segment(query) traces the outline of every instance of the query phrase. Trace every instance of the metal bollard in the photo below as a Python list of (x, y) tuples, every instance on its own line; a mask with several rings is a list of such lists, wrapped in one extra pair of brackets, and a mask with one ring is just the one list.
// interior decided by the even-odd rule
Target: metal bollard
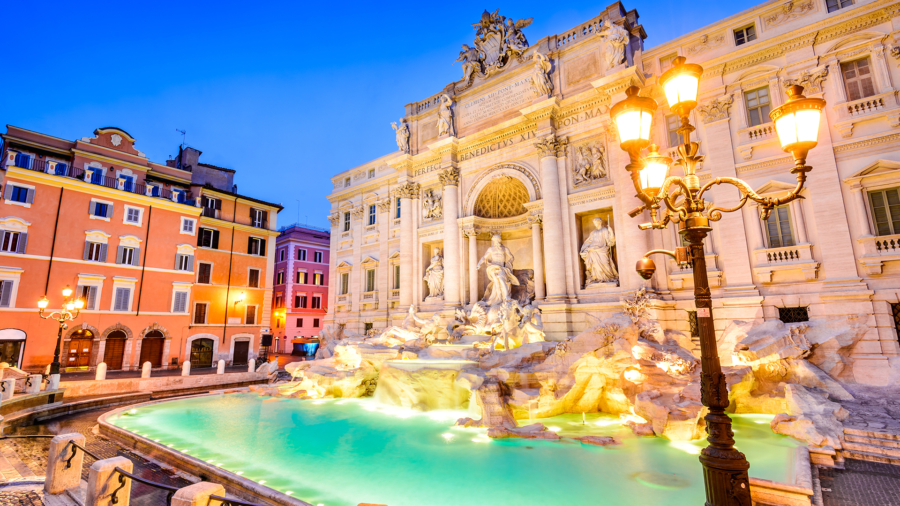
[(224, 497), (226, 493), (224, 486), (215, 483), (207, 482), (199, 482), (180, 489), (173, 496), (171, 502), (171, 506), (207, 506), (210, 502), (210, 496), (213, 495)]
[[(129, 459), (122, 457), (114, 457), (107, 459), (96, 461), (90, 468), (89, 472), (88, 487), (86, 495), (85, 506), (106, 506), (114, 504), (118, 506), (130, 506), (131, 480), (120, 475), (114, 468), (118, 467), (130, 473), (133, 473), (133, 464)], [(116, 496), (116, 503), (112, 502), (114, 492)]]
[(46, 478), (44, 484), (44, 491), (49, 494), (56, 495), (61, 494), (70, 489), (77, 489), (80, 485), (84, 454), (82, 450), (70, 444), (71, 441), (85, 447), (86, 437), (77, 433), (56, 435), (50, 442)]

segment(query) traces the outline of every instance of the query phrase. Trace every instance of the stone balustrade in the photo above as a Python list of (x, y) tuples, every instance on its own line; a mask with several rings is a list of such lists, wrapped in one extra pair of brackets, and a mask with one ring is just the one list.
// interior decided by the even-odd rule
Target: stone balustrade
[(389, 299), (399, 299), (400, 295), (400, 290), (398, 289), (391, 289), (390, 292)]
[(887, 92), (856, 100), (836, 104), (831, 107), (838, 119), (834, 125), (844, 138), (852, 137), (854, 127), (861, 122), (882, 119), (886, 119), (891, 129), (900, 126), (900, 99), (898, 99), (898, 92), (892, 90)]
[(774, 122), (769, 122), (763, 124), (741, 129), (737, 133), (737, 148), (741, 156), (745, 160), (751, 160), (753, 149), (769, 143), (777, 143), (778, 139), (774, 124)]
[(776, 272), (785, 272), (782, 281), (814, 281), (817, 277), (819, 264), (813, 257), (811, 244), (805, 243), (796, 245), (774, 248), (768, 248), (758, 249), (754, 251), (756, 263), (754, 270), (762, 283), (768, 284), (779, 281), (774, 278)]
[(866, 274), (871, 275), (882, 275), (884, 263), (890, 261), (900, 260), (900, 233), (895, 235), (869, 236), (858, 239), (859, 244), (863, 247), (863, 254), (859, 257), (859, 262)]

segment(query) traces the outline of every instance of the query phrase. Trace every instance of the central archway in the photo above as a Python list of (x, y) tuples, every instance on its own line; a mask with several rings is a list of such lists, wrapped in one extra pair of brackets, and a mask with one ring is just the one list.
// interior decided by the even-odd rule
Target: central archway
[(488, 182), (481, 190), (474, 204), (473, 215), (484, 218), (505, 218), (517, 216), (528, 213), (524, 205), (530, 201), (528, 190), (522, 182), (510, 175), (497, 175)]

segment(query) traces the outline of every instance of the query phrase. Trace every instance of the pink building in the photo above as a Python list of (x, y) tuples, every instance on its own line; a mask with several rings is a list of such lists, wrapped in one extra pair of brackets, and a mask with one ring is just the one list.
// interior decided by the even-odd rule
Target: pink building
[(330, 233), (327, 229), (311, 226), (294, 224), (280, 229), (280, 234), (276, 240), (273, 304), (273, 321), (274, 351), (281, 353), (291, 353), (300, 339), (317, 337), (322, 327), (327, 308), (328, 294)]

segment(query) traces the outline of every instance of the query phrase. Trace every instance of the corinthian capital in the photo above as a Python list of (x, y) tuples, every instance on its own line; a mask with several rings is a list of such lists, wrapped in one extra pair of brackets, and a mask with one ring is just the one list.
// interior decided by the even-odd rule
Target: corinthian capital
[(449, 168), (439, 174), (439, 179), (443, 187), (444, 186), (458, 186), (460, 179), (460, 171), (456, 168)]
[(554, 157), (564, 156), (568, 140), (565, 138), (558, 139), (551, 135), (534, 144), (534, 145), (538, 150), (540, 159), (548, 156), (556, 156)]
[(328, 219), (332, 227), (336, 227), (339, 223), (340, 219), (340, 214), (337, 213), (333, 213), (328, 216)]
[(414, 199), (419, 197), (420, 188), (418, 184), (412, 182), (408, 182), (398, 187), (395, 191), (395, 195), (400, 198)]
[(699, 112), (703, 122), (708, 123), (725, 119), (729, 117), (730, 109), (734, 100), (734, 94), (729, 94), (706, 103), (698, 107), (697, 110)]
[(392, 204), (392, 200), (388, 198), (380, 201), (377, 204), (379, 212), (390, 212), (391, 210)]

